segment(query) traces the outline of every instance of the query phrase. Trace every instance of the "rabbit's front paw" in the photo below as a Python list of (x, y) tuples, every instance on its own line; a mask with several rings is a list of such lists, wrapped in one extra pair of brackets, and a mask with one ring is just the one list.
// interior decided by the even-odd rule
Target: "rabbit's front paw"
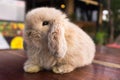
[(36, 73), (40, 71), (42, 69), (37, 65), (25, 65), (24, 67), (24, 71), (30, 73)]
[(52, 70), (53, 70), (54, 73), (58, 73), (63, 74), (64, 73), (68, 73), (74, 70), (74, 68), (72, 66), (68, 65), (62, 65), (60, 66), (54, 66)]

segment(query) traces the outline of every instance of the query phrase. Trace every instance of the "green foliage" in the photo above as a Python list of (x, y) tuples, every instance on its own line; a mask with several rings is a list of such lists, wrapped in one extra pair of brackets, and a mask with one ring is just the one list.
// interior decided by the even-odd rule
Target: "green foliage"
[(119, 34), (120, 36), (120, 0), (111, 0), (111, 9), (113, 13), (113, 16), (112, 16), (114, 20), (114, 25), (115, 33), (114, 37), (116, 38)]
[[(119, 34), (120, 36), (120, 0), (110, 0), (111, 2), (110, 1), (111, 5), (110, 3), (111, 7), (110, 6), (112, 13), (112, 14), (113, 15), (109, 16), (113, 18), (114, 34), (113, 37), (114, 35), (114, 40)], [(97, 44), (103, 44), (108, 43), (108, 40), (110, 36), (110, 27), (109, 22), (103, 22), (98, 33), (96, 35), (95, 40)], [(103, 5), (103, 9), (108, 9), (108, 0), (101, 0), (101, 1)]]
[(101, 45), (105, 44), (107, 40), (106, 41), (107, 35), (105, 32), (99, 31), (101, 32), (97, 32), (96, 35), (95, 39), (95, 43)]

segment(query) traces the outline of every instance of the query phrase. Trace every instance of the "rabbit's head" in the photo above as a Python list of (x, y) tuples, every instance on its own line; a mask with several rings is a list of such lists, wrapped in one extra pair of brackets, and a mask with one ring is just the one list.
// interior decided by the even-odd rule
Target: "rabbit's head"
[[(66, 52), (67, 47), (66, 44), (65, 35), (64, 37), (65, 29), (65, 22), (67, 21), (66, 16), (65, 14), (64, 14), (60, 11), (54, 8), (50, 8), (45, 7), (41, 8), (33, 9), (32, 11), (28, 12), (27, 16), (26, 14), (25, 24), (26, 28), (25, 26), (24, 36), (26, 43), (27, 41), (29, 45), (30, 44), (32, 43), (38, 47), (40, 46), (38, 45), (42, 45), (40, 44), (46, 41), (48, 48), (50, 52), (51, 53), (59, 57), (63, 57)], [(61, 55), (58, 55), (59, 54)]]

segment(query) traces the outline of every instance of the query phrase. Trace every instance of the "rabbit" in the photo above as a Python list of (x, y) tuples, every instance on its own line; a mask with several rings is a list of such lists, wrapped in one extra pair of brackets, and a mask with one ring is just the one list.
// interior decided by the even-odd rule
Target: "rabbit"
[(87, 65), (91, 64), (94, 58), (95, 52), (95, 45), (92, 39), (79, 27), (73, 23), (67, 18), (66, 14), (59, 10), (55, 8), (51, 7), (39, 7), (41, 8), (36, 8), (28, 12), (25, 18), (25, 28), (23, 34), (24, 40), (26, 44), (26, 48), (27, 58), (26, 62), (24, 64), (24, 71), (30, 73), (36, 73), (44, 69), (48, 70), (52, 70), (55, 73), (61, 74), (66, 73), (68, 73), (76, 69), (76, 68), (83, 67)]

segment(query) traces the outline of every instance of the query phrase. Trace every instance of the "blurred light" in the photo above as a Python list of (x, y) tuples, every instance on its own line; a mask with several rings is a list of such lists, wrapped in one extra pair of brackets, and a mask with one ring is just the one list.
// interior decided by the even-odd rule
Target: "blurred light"
[(120, 13), (120, 9), (118, 9), (118, 13)]
[(107, 15), (108, 14), (108, 10), (103, 10), (103, 14)]
[(61, 4), (60, 7), (64, 9), (65, 8), (65, 4)]
[(102, 17), (103, 21), (109, 21), (108, 14), (109, 16), (108, 12), (109, 14), (108, 10), (103, 10), (103, 12), (101, 13), (103, 13)]
[(105, 15), (103, 15), (102, 18), (105, 22), (106, 20), (107, 19)]

